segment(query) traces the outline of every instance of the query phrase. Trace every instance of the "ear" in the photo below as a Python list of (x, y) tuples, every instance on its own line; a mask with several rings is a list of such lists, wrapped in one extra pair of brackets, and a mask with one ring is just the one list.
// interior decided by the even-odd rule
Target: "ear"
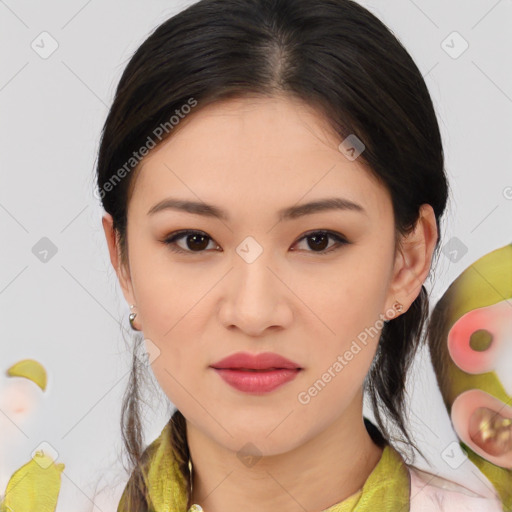
[(420, 208), (419, 217), (413, 231), (401, 239), (396, 255), (392, 281), (390, 285), (386, 305), (388, 311), (396, 300), (404, 305), (403, 312), (407, 311), (419, 294), (422, 286), (429, 273), (434, 250), (438, 237), (438, 233), (435, 214), (431, 205), (423, 204)]
[(125, 298), (129, 304), (136, 304), (131, 281), (129, 270), (126, 266), (122, 264), (121, 253), (118, 238), (118, 234), (114, 229), (112, 215), (105, 213), (102, 218), (102, 222), (110, 256), (110, 260), (115, 270)]

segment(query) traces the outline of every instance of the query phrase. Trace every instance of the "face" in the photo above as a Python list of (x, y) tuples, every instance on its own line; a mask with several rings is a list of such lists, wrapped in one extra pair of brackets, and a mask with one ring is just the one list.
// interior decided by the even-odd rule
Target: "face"
[[(186, 118), (175, 134), (145, 157), (130, 198), (127, 229), (129, 267), (121, 281), (126, 300), (137, 306), (136, 326), (142, 330), (150, 353), (158, 354), (150, 363), (156, 378), (172, 403), (181, 411), (189, 423), (219, 443), (235, 451), (249, 440), (264, 454), (279, 454), (307, 441), (342, 417), (357, 397), (374, 356), (382, 326), (397, 298), (407, 307), (417, 295), (419, 287), (409, 297), (397, 296), (400, 258), (395, 256), (393, 211), (389, 192), (371, 176), (358, 159), (349, 160), (338, 148), (340, 142), (317, 111), (295, 100), (280, 98), (244, 98), (212, 104)], [(244, 392), (229, 385), (211, 365), (235, 352), (274, 352), (298, 364), (301, 368), (293, 379), (268, 392)], [(169, 198), (212, 205), (226, 216), (205, 215), (207, 208), (193, 212), (170, 207), (151, 210)], [(328, 198), (357, 204), (352, 208), (299, 208)], [(282, 210), (299, 207), (294, 214), (279, 216)]]

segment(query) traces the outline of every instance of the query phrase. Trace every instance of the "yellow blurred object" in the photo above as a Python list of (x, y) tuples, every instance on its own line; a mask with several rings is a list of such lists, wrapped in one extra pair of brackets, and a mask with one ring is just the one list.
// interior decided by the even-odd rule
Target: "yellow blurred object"
[(26, 359), (18, 362), (11, 366), (6, 372), (8, 376), (14, 376), (23, 377), (32, 381), (40, 387), (43, 391), (46, 389), (47, 381), (47, 374), (45, 369), (39, 362), (32, 359)]
[[(469, 433), (469, 428), (464, 428), (464, 422), (457, 423), (457, 418), (453, 411), (453, 404), (468, 392), (483, 391), (475, 397), (488, 395), (496, 400), (497, 406), (491, 411), (493, 418), (500, 419), (500, 412), (512, 405), (512, 396), (507, 385), (510, 381), (510, 373), (512, 369), (512, 360), (506, 356), (505, 346), (512, 343), (512, 338), (503, 335), (499, 345), (495, 340), (491, 342), (483, 331), (494, 332), (494, 326), (491, 316), (483, 317), (475, 324), (472, 336), (479, 333), (475, 345), (468, 343), (466, 354), (470, 354), (473, 361), (486, 357), (488, 352), (493, 350), (493, 345), (502, 347), (500, 354), (492, 357), (494, 367), (480, 373), (471, 373), (463, 370), (452, 357), (448, 348), (449, 333), (464, 316), (501, 304), (512, 305), (512, 242), (484, 255), (465, 269), (450, 285), (434, 308), (430, 319), (431, 331), (429, 335), (429, 346), (431, 358), (443, 399), (461, 446), (472, 463), (486, 476), (500, 496), (504, 511), (512, 512), (512, 467), (506, 463), (510, 452), (503, 454), (501, 463), (484, 444), (493, 439), (492, 433), (496, 434), (496, 444), (502, 452), (500, 445), (505, 439), (498, 440), (496, 427), (494, 423), (484, 422), (479, 428), (480, 454), (475, 451), (478, 445)], [(474, 403), (471, 408), (473, 413), (486, 404)], [(502, 417), (503, 428), (508, 428), (510, 418)], [(506, 316), (512, 311), (508, 306), (503, 308)]]
[(0, 506), (0, 512), (54, 512), (56, 507), (61, 484), (61, 473), (65, 467), (64, 463), (55, 464), (53, 459), (42, 451), (38, 451), (31, 460), (16, 471), (12, 476), (8, 482), (4, 498)]

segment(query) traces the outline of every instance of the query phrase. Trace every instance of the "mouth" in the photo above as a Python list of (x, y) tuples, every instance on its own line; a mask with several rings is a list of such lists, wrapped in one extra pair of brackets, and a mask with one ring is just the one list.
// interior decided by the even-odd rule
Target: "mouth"
[(210, 365), (213, 369), (224, 372), (229, 372), (242, 374), (251, 373), (267, 373), (278, 372), (297, 373), (297, 371), (302, 369), (299, 364), (279, 354), (271, 352), (264, 352), (255, 354), (247, 352), (236, 352)]
[(225, 368), (219, 367), (213, 367), (214, 369), (221, 370), (243, 371), (252, 372), (266, 372), (280, 370), (301, 370), (301, 368), (297, 368), (291, 369), (292, 368), (273, 367), (262, 369), (246, 368), (224, 367)]

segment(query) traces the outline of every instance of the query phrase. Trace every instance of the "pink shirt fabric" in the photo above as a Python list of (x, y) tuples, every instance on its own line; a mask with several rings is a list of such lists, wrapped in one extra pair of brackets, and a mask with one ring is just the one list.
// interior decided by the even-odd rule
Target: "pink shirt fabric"
[(504, 512), (503, 506), (497, 494), (490, 490), (487, 496), (483, 496), (474, 492), (459, 484), (419, 469), (412, 466), (408, 466), (411, 479), (410, 506), (410, 512)]

